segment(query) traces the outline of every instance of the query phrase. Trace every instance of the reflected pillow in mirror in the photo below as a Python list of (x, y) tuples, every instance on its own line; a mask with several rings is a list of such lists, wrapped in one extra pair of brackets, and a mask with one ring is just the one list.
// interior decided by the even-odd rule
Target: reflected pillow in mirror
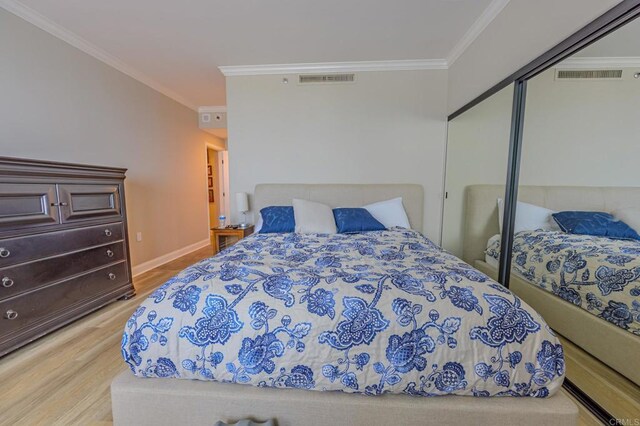
[[(514, 233), (525, 231), (531, 231), (540, 229), (548, 231), (558, 231), (560, 229), (552, 217), (552, 213), (557, 213), (553, 210), (527, 203), (518, 201), (514, 226)], [(502, 230), (504, 211), (504, 203), (502, 198), (498, 198), (498, 211), (499, 229)]]
[(575, 234), (605, 237), (616, 239), (629, 239), (640, 240), (640, 235), (630, 227), (625, 222), (615, 219), (613, 215), (605, 212), (573, 211), (564, 211), (552, 215), (555, 220), (564, 232)]

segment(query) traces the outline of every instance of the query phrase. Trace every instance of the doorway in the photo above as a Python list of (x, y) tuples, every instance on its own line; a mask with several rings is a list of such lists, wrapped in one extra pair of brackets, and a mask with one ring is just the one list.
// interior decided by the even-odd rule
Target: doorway
[(228, 218), (230, 214), (230, 206), (228, 200), (228, 188), (229, 182), (228, 175), (228, 151), (216, 149), (214, 146), (207, 144), (206, 148), (207, 186), (209, 228), (219, 227), (219, 216), (223, 215)]

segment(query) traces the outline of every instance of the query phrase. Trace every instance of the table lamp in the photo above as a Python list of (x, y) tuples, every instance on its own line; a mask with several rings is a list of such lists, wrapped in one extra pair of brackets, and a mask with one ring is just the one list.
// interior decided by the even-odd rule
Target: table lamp
[(246, 222), (246, 214), (249, 210), (248, 199), (248, 194), (243, 192), (239, 193), (236, 193), (236, 206), (238, 211), (242, 213), (243, 217), (242, 221), (239, 225), (240, 228), (246, 228), (249, 226)]

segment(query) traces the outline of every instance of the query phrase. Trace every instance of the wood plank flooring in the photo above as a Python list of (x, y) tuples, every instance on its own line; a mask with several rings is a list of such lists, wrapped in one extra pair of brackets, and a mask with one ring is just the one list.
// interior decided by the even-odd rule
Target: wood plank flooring
[[(212, 255), (212, 247), (207, 247), (145, 273), (133, 280), (138, 294), (130, 300), (116, 302), (0, 359), (0, 382), (3, 390), (0, 399), (0, 425), (83, 425), (106, 426), (112, 424), (110, 392), (109, 386), (113, 378), (126, 368), (120, 356), (120, 342), (123, 325), (143, 298), (169, 278), (196, 261)], [(624, 413), (635, 409), (640, 402), (640, 390), (632, 384), (619, 385), (621, 377), (616, 377), (615, 372), (598, 369), (599, 364), (588, 359), (588, 355), (566, 341), (567, 370), (573, 375), (581, 375), (583, 379), (573, 381), (580, 385), (601, 378), (615, 380), (616, 386), (603, 389), (602, 392), (611, 396), (606, 408), (624, 417)], [(582, 407), (580, 414), (580, 425), (597, 425), (601, 424)], [(621, 390), (617, 395), (611, 390), (618, 386)]]
[(613, 416), (618, 419), (640, 419), (640, 387), (624, 377), (569, 341), (559, 336), (564, 348), (567, 373), (567, 377), (577, 386), (586, 393)]

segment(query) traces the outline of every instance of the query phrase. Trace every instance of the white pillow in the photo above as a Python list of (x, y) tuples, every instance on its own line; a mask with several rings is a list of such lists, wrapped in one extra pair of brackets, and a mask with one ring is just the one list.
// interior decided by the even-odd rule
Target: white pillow
[(259, 211), (257, 214), (258, 218), (254, 227), (254, 233), (258, 234), (263, 225), (263, 222), (262, 215)]
[(332, 209), (327, 205), (306, 200), (298, 199), (293, 199), (292, 204), (293, 204), (295, 224), (295, 233), (311, 233), (334, 234), (337, 232), (335, 221)]
[[(551, 215), (556, 212), (546, 208), (523, 202), (518, 201), (514, 226), (514, 233), (523, 231), (540, 229), (550, 231), (560, 231), (559, 227)], [(500, 230), (502, 230), (504, 211), (504, 204), (503, 199), (498, 198), (498, 217)]]
[(379, 202), (363, 206), (373, 217), (387, 228), (396, 227), (400, 227), (410, 229), (410, 224), (405, 209), (404, 209), (401, 197)]
[(618, 220), (622, 221), (628, 225), (637, 232), (640, 233), (640, 208), (622, 208), (612, 212), (612, 215)]

